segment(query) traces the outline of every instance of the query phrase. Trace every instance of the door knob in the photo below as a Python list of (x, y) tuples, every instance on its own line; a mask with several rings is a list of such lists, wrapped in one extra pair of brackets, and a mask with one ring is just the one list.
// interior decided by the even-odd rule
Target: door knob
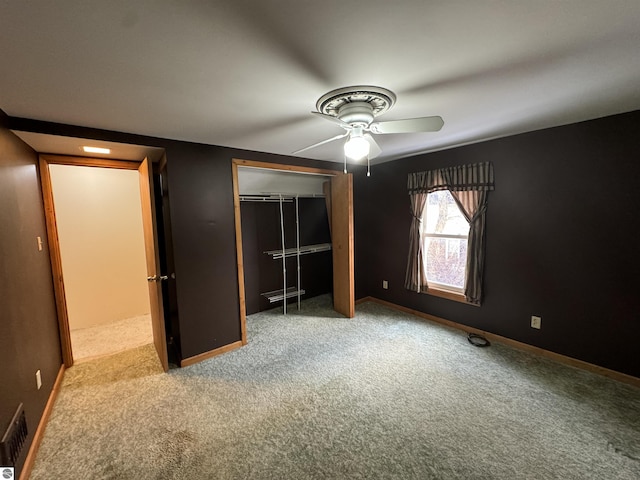
[(168, 280), (168, 276), (164, 275), (159, 276), (155, 275), (153, 276), (148, 276), (147, 279), (148, 282), (156, 282), (161, 281)]

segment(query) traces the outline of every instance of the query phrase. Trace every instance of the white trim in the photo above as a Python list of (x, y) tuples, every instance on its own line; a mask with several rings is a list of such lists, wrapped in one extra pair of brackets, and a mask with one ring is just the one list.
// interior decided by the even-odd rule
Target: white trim
[(455, 239), (463, 239), (468, 240), (468, 235), (455, 235), (451, 234), (431, 233), (424, 233), (423, 236), (426, 237), (436, 238)]
[(454, 286), (427, 280), (427, 286), (431, 288), (435, 288), (436, 289), (453, 293), (462, 294), (464, 294), (464, 288), (462, 287), (458, 287)]

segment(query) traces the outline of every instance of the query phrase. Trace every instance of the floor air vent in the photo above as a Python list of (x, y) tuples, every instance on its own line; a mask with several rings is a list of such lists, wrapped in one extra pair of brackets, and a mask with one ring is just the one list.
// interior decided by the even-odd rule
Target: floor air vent
[(18, 408), (0, 442), (0, 465), (7, 466), (15, 466), (16, 462), (20, 455), (25, 443), (28, 433), (25, 413), (22, 402)]

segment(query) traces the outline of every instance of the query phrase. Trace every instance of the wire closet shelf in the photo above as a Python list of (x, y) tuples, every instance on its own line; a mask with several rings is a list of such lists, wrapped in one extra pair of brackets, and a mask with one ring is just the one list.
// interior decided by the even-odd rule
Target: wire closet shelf
[[(246, 202), (270, 202), (279, 204), (281, 248), (263, 252), (273, 259), (282, 261), (283, 288), (260, 294), (267, 299), (270, 303), (283, 302), (283, 314), (287, 315), (287, 299), (297, 297), (297, 309), (300, 310), (301, 302), (301, 296), (307, 293), (301, 287), (301, 277), (300, 256), (332, 250), (331, 243), (326, 243), (300, 246), (300, 242), (299, 203), (299, 198), (324, 198), (324, 195), (317, 194), (303, 195), (296, 195), (277, 193), (270, 193), (262, 195), (246, 195), (240, 196), (240, 200)], [(295, 248), (286, 248), (285, 239), (284, 210), (284, 203), (295, 203), (296, 244)], [(292, 257), (296, 257), (296, 286), (288, 286), (286, 259)]]

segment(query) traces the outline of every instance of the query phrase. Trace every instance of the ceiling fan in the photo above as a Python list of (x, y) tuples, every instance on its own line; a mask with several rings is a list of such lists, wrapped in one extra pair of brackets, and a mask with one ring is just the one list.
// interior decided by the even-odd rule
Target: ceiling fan
[(317, 111), (311, 113), (338, 125), (344, 129), (344, 133), (292, 152), (296, 154), (349, 136), (344, 145), (345, 161), (345, 174), (347, 158), (354, 160), (361, 160), (366, 157), (368, 161), (378, 156), (382, 151), (371, 134), (387, 134), (429, 132), (435, 132), (440, 130), (444, 124), (443, 119), (439, 116), (422, 117), (408, 119), (384, 121), (373, 121), (376, 117), (386, 112), (395, 104), (396, 98), (395, 94), (389, 90), (381, 87), (369, 86), (354, 86), (337, 89), (329, 92), (321, 97), (316, 104)]

